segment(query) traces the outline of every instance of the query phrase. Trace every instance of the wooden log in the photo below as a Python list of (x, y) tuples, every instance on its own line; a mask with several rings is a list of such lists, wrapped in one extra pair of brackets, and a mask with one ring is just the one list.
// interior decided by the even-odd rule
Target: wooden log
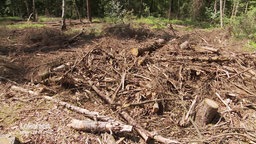
[(186, 41), (182, 43), (178, 46), (182, 49), (187, 49), (191, 46), (189, 46), (189, 41)]
[[(137, 123), (127, 112), (123, 111), (124, 112), (119, 113), (120, 116), (127, 121), (130, 125), (134, 126), (134, 128), (138, 133), (145, 141), (147, 143), (148, 143), (155, 140), (162, 143), (169, 143), (167, 144), (174, 143), (181, 143), (178, 141), (169, 139), (164, 137), (160, 135), (157, 135), (153, 133), (146, 130)], [(101, 91), (94, 86), (93, 85), (91, 81), (89, 81), (89, 83), (93, 89), (106, 103), (111, 104), (113, 103), (108, 97), (101, 93)]]
[[(54, 97), (46, 96), (42, 96), (43, 99), (44, 97), (44, 99), (52, 101), (69, 109), (79, 113), (83, 114), (87, 117), (93, 119), (104, 121), (109, 121), (107, 122), (114, 121), (116, 121), (113, 118), (102, 115), (101, 116), (98, 112), (90, 111), (89, 110), (76, 106), (75, 106), (66, 102), (61, 101), (53, 98)], [(39, 96), (39, 93), (37, 92), (32, 91), (24, 88), (13, 85), (10, 89), (12, 90), (21, 92), (30, 94), (35, 96)]]
[(198, 105), (195, 119), (196, 124), (200, 127), (203, 127), (212, 122), (215, 117), (217, 116), (218, 112), (218, 103), (213, 100), (207, 98), (205, 99)]
[(66, 126), (68, 126), (77, 130), (87, 131), (94, 132), (112, 132), (116, 133), (125, 132), (131, 132), (133, 127), (131, 125), (127, 125), (115, 122), (104, 122), (96, 121), (86, 120), (82, 120), (72, 119), (70, 123)]
[(147, 52), (151, 53), (152, 52), (159, 48), (161, 48), (167, 41), (163, 39), (159, 39), (156, 41), (151, 45), (141, 48), (132, 48), (130, 51), (132, 55), (137, 56), (135, 57), (141, 56), (145, 54)]

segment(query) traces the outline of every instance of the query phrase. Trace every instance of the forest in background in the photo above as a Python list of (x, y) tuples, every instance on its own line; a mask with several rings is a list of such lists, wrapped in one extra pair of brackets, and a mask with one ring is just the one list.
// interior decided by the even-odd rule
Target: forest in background
[[(144, 0), (20, 0), (0, 0), (0, 144), (18, 141), (22, 143), (99, 143), (103, 144), (116, 143), (134, 144), (149, 143), (256, 143), (256, 87), (256, 2), (251, 0)], [(77, 124), (81, 122), (85, 125)]]
[(37, 16), (58, 17), (62, 17), (62, 3), (65, 2), (65, 18), (70, 19), (82, 19), (88, 17), (88, 12), (92, 12), (89, 16), (96, 18), (108, 18), (112, 22), (130, 22), (131, 19), (135, 19), (143, 17), (156, 18), (162, 18), (172, 20), (171, 22), (180, 24), (178, 20), (185, 21), (181, 24), (192, 23), (196, 23), (202, 26), (206, 24), (215, 27), (222, 27), (224, 26), (231, 27), (234, 36), (245, 37), (256, 40), (256, 32), (256, 0), (191, 0), (119, 0), (61, 0), (56, 1), (54, 0), (0, 0), (0, 16), (4, 17), (5, 16), (19, 17), (25, 19), (29, 18), (29, 16), (32, 16), (31, 20), (38, 21)]

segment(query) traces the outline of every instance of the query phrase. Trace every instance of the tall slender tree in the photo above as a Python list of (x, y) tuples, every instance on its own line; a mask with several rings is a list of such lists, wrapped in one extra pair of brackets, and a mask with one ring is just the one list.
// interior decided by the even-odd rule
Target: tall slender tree
[(66, 30), (66, 26), (65, 17), (65, 0), (62, 0), (62, 15), (61, 28), (62, 32), (64, 30)]
[(222, 28), (223, 26), (223, 0), (220, 0), (220, 24)]
[(32, 0), (32, 4), (33, 16), (33, 21), (37, 21), (37, 14), (35, 6), (35, 0)]
[(90, 0), (86, 0), (87, 10), (87, 17), (90, 23), (91, 21), (92, 23), (91, 10), (91, 5)]

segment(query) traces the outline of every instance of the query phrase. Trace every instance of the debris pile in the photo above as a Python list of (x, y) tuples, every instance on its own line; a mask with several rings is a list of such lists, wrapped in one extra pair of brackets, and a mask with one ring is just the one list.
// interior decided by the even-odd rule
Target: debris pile
[[(175, 143), (204, 142), (208, 143), (219, 142), (225, 143), (237, 141), (250, 142), (256, 142), (255, 130), (256, 76), (256, 53), (233, 53), (229, 52), (224, 49), (214, 47), (208, 43), (208, 40), (201, 37), (197, 37), (191, 34), (166, 38), (158, 37), (146, 42), (141, 45), (129, 45), (129, 41), (121, 41), (122, 47), (117, 47), (121, 40), (111, 37), (102, 38), (93, 44), (84, 48), (82, 53), (78, 54), (75, 60), (64, 60), (59, 64), (47, 68), (46, 71), (34, 83), (43, 84), (40, 89), (30, 86), (25, 89), (12, 87), (15, 91), (21, 91), (53, 101), (58, 104), (89, 117), (91, 121), (82, 121), (75, 119), (71, 120), (69, 126), (75, 129), (96, 132), (107, 131), (114, 134), (123, 132), (139, 136), (146, 142), (155, 141), (162, 143)], [(89, 101), (105, 107), (104, 113), (101, 111), (94, 111), (95, 116), (89, 115), (94, 112), (86, 110), (83, 104)], [(69, 91), (72, 95), (85, 96), (88, 98), (76, 100), (63, 96), (59, 92), (64, 90)], [(80, 104), (78, 107), (78, 100)]]

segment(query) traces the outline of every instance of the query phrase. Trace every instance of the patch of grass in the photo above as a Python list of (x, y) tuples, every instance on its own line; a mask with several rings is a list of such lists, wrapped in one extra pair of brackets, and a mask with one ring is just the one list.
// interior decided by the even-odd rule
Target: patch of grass
[(39, 16), (39, 20), (37, 21), (42, 22), (46, 22), (55, 21), (59, 21), (62, 19), (58, 17), (51, 17), (43, 16)]
[(102, 18), (93, 18), (92, 21), (94, 23), (98, 23), (102, 22)]
[(244, 48), (245, 51), (251, 52), (255, 52), (256, 50), (256, 42), (255, 41), (251, 41), (251, 39), (246, 46)]
[(144, 17), (136, 19), (132, 22), (140, 24), (146, 24), (150, 25), (150, 28), (153, 29), (161, 29), (166, 28), (168, 23), (170, 23), (168, 19), (163, 18), (149, 17)]
[(68, 31), (64, 31), (64, 34), (67, 35), (73, 35), (79, 33), (81, 30), (81, 28), (72, 28), (70, 29), (66, 30)]
[(44, 24), (32, 23), (18, 23), (14, 24), (7, 25), (4, 27), (11, 29), (18, 29), (33, 28), (41, 28), (45, 26)]
[(7, 21), (21, 21), (23, 19), (19, 17), (0, 17), (0, 22)]
[(200, 22), (194, 21), (190, 19), (185, 19), (181, 20), (175, 19), (170, 20), (165, 18), (148, 17), (147, 17), (145, 17), (137, 19), (133, 22), (138, 23), (147, 24), (152, 26), (152, 28), (166, 28), (167, 24), (173, 24), (189, 26), (195, 27), (206, 28), (212, 28), (216, 25), (213, 25), (207, 22)]

